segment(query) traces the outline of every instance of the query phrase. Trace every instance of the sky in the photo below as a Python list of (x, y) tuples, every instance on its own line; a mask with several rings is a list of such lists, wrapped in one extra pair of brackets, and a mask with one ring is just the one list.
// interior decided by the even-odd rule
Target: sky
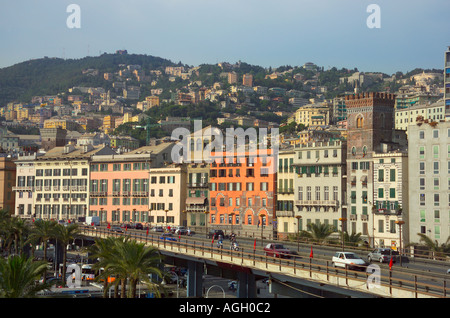
[[(450, 0), (176, 0), (16, 0), (3, 2), (0, 6), (0, 68), (43, 56), (76, 59), (126, 49), (129, 53), (152, 55), (194, 66), (224, 62), (234, 63), (240, 61), (255, 65), (274, 68), (285, 65), (300, 66), (307, 62), (312, 62), (327, 69), (331, 67), (354, 69), (365, 72), (380, 72), (392, 74), (398, 71), (407, 72), (416, 68), (444, 68), (444, 53), (450, 45)], [(72, 4), (78, 5), (79, 15), (67, 8)], [(68, 21), (79, 22), (79, 27), (69, 28)], [(376, 4), (377, 10), (367, 10)]]

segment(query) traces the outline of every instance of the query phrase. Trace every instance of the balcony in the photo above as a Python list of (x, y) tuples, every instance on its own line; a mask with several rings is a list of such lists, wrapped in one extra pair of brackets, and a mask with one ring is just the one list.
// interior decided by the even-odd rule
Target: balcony
[(103, 191), (99, 191), (101, 192), (91, 192), (90, 195), (92, 197), (105, 197), (107, 196), (107, 192)]
[(278, 194), (292, 194), (294, 193), (294, 189), (292, 188), (278, 188)]
[(202, 183), (190, 183), (188, 184), (188, 188), (206, 188), (210, 185), (209, 184), (204, 182)]
[(277, 209), (276, 214), (276, 216), (279, 217), (292, 217), (294, 216), (294, 212), (292, 211), (278, 211)]
[(337, 200), (295, 200), (295, 205), (300, 206), (320, 206), (337, 207), (339, 201)]
[(12, 187), (12, 191), (28, 191), (32, 192), (33, 191), (33, 187), (31, 186), (14, 186), (16, 187)]
[(137, 191), (133, 192), (132, 196), (135, 197), (148, 197), (148, 195), (149, 193), (145, 191)]

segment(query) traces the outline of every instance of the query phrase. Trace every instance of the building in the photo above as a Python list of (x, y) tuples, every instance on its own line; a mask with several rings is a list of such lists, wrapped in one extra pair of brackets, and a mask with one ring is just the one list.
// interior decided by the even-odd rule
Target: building
[(287, 148), (280, 150), (278, 157), (277, 184), (277, 191), (276, 195), (277, 199), (276, 211), (277, 231), (279, 238), (286, 238), (288, 234), (297, 233), (299, 227), (295, 217), (298, 215), (294, 213), (294, 180), (296, 175), (293, 163), (295, 154), (294, 147), (291, 146)]
[(233, 84), (237, 83), (238, 79), (238, 76), (236, 72), (229, 72), (228, 75), (228, 82), (229, 84)]
[(102, 222), (116, 223), (139, 222), (147, 223), (150, 222), (149, 213), (149, 197), (150, 193), (149, 178), (150, 169), (156, 167), (162, 167), (164, 163), (170, 160), (169, 154), (173, 144), (166, 143), (155, 146), (146, 146), (125, 154), (109, 154), (92, 156), (90, 164), (90, 174), (89, 189), (90, 193), (89, 212), (89, 216), (99, 216)]
[(449, 213), (450, 199), (450, 122), (433, 122), (419, 121), (415, 124), (408, 127), (409, 151), (408, 159), (409, 171), (409, 217), (406, 225), (409, 232), (409, 241), (418, 243), (420, 238), (417, 233), (425, 234), (432, 240), (441, 244), (445, 243), (450, 235), (449, 231), (450, 217)]
[(450, 118), (450, 45), (445, 53), (444, 76), (444, 83), (445, 87), (444, 92), (444, 96), (445, 110), (446, 118)]
[(40, 129), (41, 141), (41, 145), (43, 150), (48, 151), (56, 147), (61, 147), (65, 145), (66, 143), (67, 130), (57, 127), (59, 128), (42, 128)]
[[(373, 245), (379, 247), (389, 247), (397, 251), (400, 246), (400, 235), (398, 221), (407, 221), (409, 208), (408, 195), (408, 187), (409, 183), (408, 176), (408, 155), (406, 151), (396, 151), (387, 153), (373, 153), (374, 177), (374, 203), (372, 207), (372, 211), (369, 210), (368, 217), (373, 217), (373, 231), (370, 235), (374, 240)], [(408, 231), (402, 232), (403, 248), (409, 241)]]
[(372, 235), (373, 221), (369, 214), (375, 201), (374, 194), (374, 166), (373, 159), (374, 153), (389, 152), (395, 145), (393, 141), (394, 121), (393, 121), (395, 101), (395, 96), (390, 94), (370, 92), (346, 96), (347, 118), (347, 196), (346, 200), (347, 206), (347, 215), (343, 214), (343, 229), (351, 233), (360, 233), (369, 242), (369, 236)]
[(211, 153), (212, 159), (210, 170), (210, 181), (211, 185), (210, 196), (210, 210), (208, 226), (215, 227), (222, 227), (236, 231), (254, 231), (270, 237), (276, 236), (276, 222), (274, 225), (276, 206), (276, 154), (272, 154), (272, 150), (268, 149), (266, 153), (260, 149), (255, 152), (248, 151), (240, 153), (215, 152)]
[(110, 144), (113, 149), (121, 149), (130, 151), (139, 148), (139, 140), (136, 139), (130, 136), (111, 136), (110, 139)]
[(150, 181), (149, 212), (151, 223), (160, 226), (169, 226), (173, 228), (175, 226), (186, 226), (187, 224), (185, 209), (186, 199), (186, 184), (187, 180), (186, 175), (186, 169), (185, 165), (174, 164), (161, 168), (150, 169)]
[(330, 116), (330, 109), (328, 105), (324, 104), (311, 104), (302, 106), (296, 110), (292, 117), (294, 121), (298, 124), (302, 124), (307, 127), (328, 125)]
[(432, 121), (436, 121), (445, 120), (445, 105), (442, 99), (434, 103), (424, 104), (419, 104), (412, 106), (408, 108), (398, 109), (395, 110), (395, 129), (407, 131), (410, 125), (415, 125), (418, 119), (420, 121), (426, 119)]
[(253, 86), (253, 75), (251, 74), (244, 74), (243, 76), (243, 80), (242, 82), (244, 86), (251, 87)]
[[(294, 183), (294, 218), (298, 218), (296, 231), (308, 230), (308, 224), (328, 224), (334, 227), (336, 231), (340, 230), (340, 226), (339, 219), (346, 215), (346, 208), (345, 201), (347, 192), (346, 175), (346, 143), (340, 140), (332, 141), (318, 141), (306, 144), (295, 145), (293, 161), (289, 168), (295, 170)], [(286, 172), (286, 159), (282, 167), (280, 162), (279, 171), (283, 168)]]
[[(82, 220), (88, 215), (89, 207), (89, 195), (90, 161), (93, 155), (110, 154), (116, 154), (113, 150), (108, 147), (103, 145), (95, 147), (91, 145), (86, 145), (78, 148), (70, 144), (63, 147), (55, 147), (43, 155), (36, 157), (34, 161), (35, 175), (35, 186), (34, 209), (33, 216), (42, 219), (68, 220), (66, 219), (78, 220)], [(18, 204), (22, 204), (19, 199)]]
[(12, 159), (5, 156), (3, 153), (0, 157), (0, 209), (4, 210), (10, 213), (10, 214), (14, 214), (16, 210), (16, 202), (15, 197), (12, 191), (15, 183), (16, 175), (16, 166)]
[(401, 109), (409, 108), (414, 106), (419, 105), (431, 104), (437, 102), (440, 98), (441, 100), (441, 96), (428, 93), (424, 93), (420, 92), (422, 93), (406, 94), (396, 95), (396, 101), (395, 108), (396, 110)]
[(34, 207), (35, 185), (35, 161), (38, 153), (31, 154), (27, 153), (25, 154), (19, 154), (17, 159), (14, 161), (16, 166), (16, 180), (15, 185), (12, 190), (15, 192), (15, 199), (17, 203), (17, 206), (15, 210), (15, 216), (21, 218), (30, 219), (34, 217)]

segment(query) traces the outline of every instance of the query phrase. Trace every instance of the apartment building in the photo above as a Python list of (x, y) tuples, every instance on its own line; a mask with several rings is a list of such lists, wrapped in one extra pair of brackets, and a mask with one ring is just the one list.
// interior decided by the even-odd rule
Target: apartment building
[(179, 225), (183, 226), (187, 225), (186, 213), (185, 209), (186, 203), (186, 185), (187, 181), (186, 166), (179, 164), (173, 164), (160, 168), (155, 168), (150, 170), (150, 184), (149, 207), (149, 213), (150, 223), (154, 225), (167, 226), (174, 227)]
[(10, 214), (14, 214), (15, 210), (15, 197), (12, 191), (15, 182), (16, 176), (16, 166), (11, 158), (7, 158), (3, 153), (0, 157), (0, 208), (10, 213)]
[(156, 146), (150, 146), (142, 147), (130, 152), (122, 154), (109, 154), (92, 156), (90, 163), (89, 191), (90, 195), (89, 204), (89, 216), (99, 216), (102, 222), (118, 223), (137, 222), (150, 222), (149, 215), (149, 195), (154, 194), (154, 189), (150, 191), (149, 178), (150, 169), (161, 167), (170, 160), (170, 152), (173, 146), (173, 143), (164, 143)]
[(292, 117), (294, 121), (298, 124), (302, 124), (309, 127), (313, 126), (328, 125), (330, 116), (330, 109), (328, 105), (308, 104), (310, 105), (305, 105), (298, 108)]
[[(408, 200), (408, 187), (409, 183), (408, 176), (408, 155), (406, 151), (395, 151), (387, 153), (377, 153), (373, 154), (374, 175), (374, 199), (372, 211), (368, 211), (367, 217), (372, 217), (374, 226), (369, 234), (373, 240), (373, 245), (379, 247), (390, 247), (396, 251), (400, 246), (400, 233), (399, 222), (406, 222), (408, 219), (409, 204)], [(402, 231), (402, 242), (404, 247), (409, 242), (408, 231)]]
[(450, 122), (431, 122), (419, 121), (414, 125), (409, 126), (409, 152), (408, 156), (409, 174), (409, 215), (407, 227), (409, 231), (409, 238), (411, 242), (419, 242), (419, 237), (417, 233), (425, 234), (431, 239), (438, 242), (440, 244), (445, 243), (450, 235), (450, 166)]
[(211, 182), (209, 226), (223, 226), (236, 229), (249, 230), (266, 230), (267, 235), (276, 235), (276, 224), (274, 224), (276, 207), (276, 164), (277, 156), (270, 149), (266, 150), (248, 151), (240, 153), (215, 152), (211, 154), (213, 162), (210, 167), (210, 184)]
[(17, 206), (15, 210), (15, 216), (21, 218), (30, 219), (34, 217), (34, 207), (35, 185), (35, 161), (37, 157), (37, 152), (32, 154), (25, 154), (23, 155), (19, 154), (17, 159), (14, 162), (16, 166), (16, 180), (15, 185), (12, 190), (15, 192), (15, 201), (17, 202)]
[(290, 146), (289, 148), (281, 149), (278, 156), (277, 185), (277, 195), (276, 193), (277, 201), (276, 209), (277, 231), (279, 238), (285, 238), (290, 233), (295, 233), (299, 230), (299, 225), (295, 216), (298, 216), (294, 212), (294, 181), (297, 175), (294, 168), (294, 158), (295, 154), (294, 147)]
[(445, 84), (444, 91), (444, 96), (445, 110), (446, 118), (450, 118), (450, 45), (445, 53), (444, 66), (444, 86)]
[(328, 224), (333, 226), (336, 230), (340, 230), (340, 226), (339, 219), (346, 215), (346, 209), (345, 200), (347, 192), (346, 175), (346, 142), (339, 140), (332, 140), (328, 141), (320, 141), (296, 145), (293, 165), (295, 168), (294, 189), (295, 193), (295, 203), (294, 217), (298, 218), (298, 230), (308, 230), (308, 224)]
[(72, 144), (61, 147), (56, 147), (50, 150), (45, 154), (34, 159), (35, 177), (34, 217), (44, 219), (69, 219), (78, 220), (87, 216), (89, 209), (89, 192), (90, 162), (92, 155), (116, 154), (113, 150), (106, 146), (99, 146), (85, 145), (81, 147), (76, 147)]
[(430, 121), (436, 121), (445, 120), (445, 107), (444, 100), (440, 100), (434, 103), (426, 104), (421, 104), (402, 109), (395, 109), (395, 129), (407, 131), (410, 125), (415, 125), (418, 120), (428, 119)]

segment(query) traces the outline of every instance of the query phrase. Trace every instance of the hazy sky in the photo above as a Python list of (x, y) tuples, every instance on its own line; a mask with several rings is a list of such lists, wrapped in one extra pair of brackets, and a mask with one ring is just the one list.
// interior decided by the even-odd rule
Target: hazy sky
[[(351, 68), (357, 67), (361, 71), (379, 71), (391, 74), (397, 71), (407, 72), (417, 67), (426, 68), (443, 68), (445, 51), (450, 44), (450, 0), (202, 0), (21, 0), (5, 1), (0, 6), (0, 68), (27, 60), (47, 56), (52, 57), (81, 58), (88, 55), (97, 56), (102, 52), (113, 53), (119, 49), (127, 49), (129, 53), (152, 55), (191, 65), (209, 63), (241, 61), (261, 66), (302, 65), (306, 62), (313, 62), (326, 68), (333, 66)], [(68, 28), (66, 21), (71, 14), (65, 11), (70, 4), (77, 4), (80, 8), (80, 28)], [(373, 12), (367, 12), (367, 8), (371, 3), (380, 7), (380, 28), (369, 28), (366, 21)]]

